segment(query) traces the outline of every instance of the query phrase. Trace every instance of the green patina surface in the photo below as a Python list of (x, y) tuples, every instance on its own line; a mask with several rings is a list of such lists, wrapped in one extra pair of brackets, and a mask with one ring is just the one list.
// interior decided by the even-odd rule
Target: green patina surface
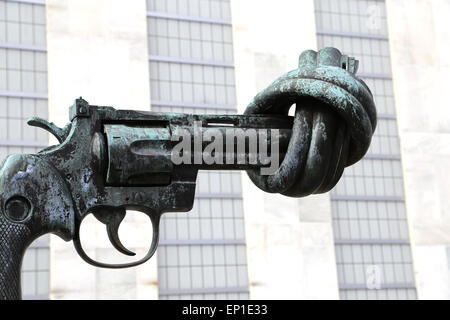
[[(264, 191), (294, 197), (301, 197), (330, 191), (339, 180), (345, 168), (360, 160), (368, 150), (376, 125), (376, 111), (371, 92), (364, 82), (355, 75), (358, 65), (357, 61), (342, 54), (335, 48), (325, 48), (318, 52), (306, 51), (300, 55), (298, 68), (280, 77), (251, 101), (244, 115), (206, 115), (142, 112), (129, 110), (116, 110), (111, 107), (90, 105), (80, 97), (70, 109), (70, 123), (62, 129), (39, 118), (29, 119), (29, 124), (47, 130), (58, 139), (59, 144), (45, 149), (35, 155), (13, 155), (3, 161), (0, 171), (0, 299), (20, 298), (20, 263), (26, 247), (37, 237), (45, 233), (54, 233), (66, 240), (73, 240), (77, 251), (86, 262), (100, 267), (119, 268), (135, 266), (148, 260), (157, 249), (160, 217), (164, 212), (187, 212), (193, 208), (197, 172), (202, 169), (223, 170), (246, 170), (253, 182)], [(173, 135), (186, 131), (194, 134), (194, 123), (200, 123), (204, 127), (213, 126), (219, 133), (228, 129), (278, 129), (280, 133), (280, 146), (281, 164), (273, 175), (260, 175), (262, 163), (244, 164), (174, 164), (171, 158), (174, 145)], [(109, 238), (116, 249), (127, 255), (135, 254), (123, 246), (118, 236), (118, 228), (127, 210), (138, 210), (148, 215), (153, 225), (152, 245), (146, 256), (139, 261), (120, 265), (109, 265), (92, 260), (82, 248), (79, 231), (83, 219), (91, 213), (105, 225)], [(295, 116), (290, 118), (287, 113), (294, 103), (296, 107)]]

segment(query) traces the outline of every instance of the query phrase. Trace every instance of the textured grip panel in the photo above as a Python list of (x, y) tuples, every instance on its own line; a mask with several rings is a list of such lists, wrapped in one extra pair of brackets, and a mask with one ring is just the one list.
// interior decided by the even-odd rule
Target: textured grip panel
[(10, 222), (0, 215), (0, 300), (16, 300), (21, 299), (21, 283), (20, 281), (21, 267), (23, 256), (27, 247), (32, 241), (32, 235), (28, 227), (22, 224), (17, 224)]

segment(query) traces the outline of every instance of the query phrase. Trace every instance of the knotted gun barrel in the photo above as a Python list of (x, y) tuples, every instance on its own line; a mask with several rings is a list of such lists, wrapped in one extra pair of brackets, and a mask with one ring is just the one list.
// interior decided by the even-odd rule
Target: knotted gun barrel
[(247, 170), (250, 179), (265, 192), (280, 193), (287, 196), (300, 197), (312, 194), (328, 192), (336, 185), (342, 175), (344, 168), (357, 162), (364, 156), (368, 149), (376, 126), (376, 110), (371, 91), (363, 81), (355, 76), (359, 62), (342, 54), (336, 48), (324, 48), (318, 52), (312, 51), (304, 51), (299, 58), (299, 68), (285, 74), (256, 96), (246, 109), (245, 114), (286, 115), (292, 104), (296, 104), (293, 132), (285, 158), (278, 171), (272, 176), (260, 176), (256, 170)]
[[(69, 111), (70, 123), (62, 129), (40, 118), (32, 118), (27, 123), (47, 130), (58, 139), (59, 144), (45, 149), (34, 155), (10, 155), (0, 166), (0, 299), (20, 299), (20, 267), (25, 250), (34, 239), (46, 233), (53, 233), (68, 241), (73, 240), (76, 250), (85, 261), (97, 267), (120, 268), (136, 266), (150, 259), (158, 245), (160, 217), (164, 212), (186, 212), (192, 209), (198, 170), (246, 170), (254, 183), (264, 191), (297, 197), (329, 191), (339, 180), (346, 166), (352, 165), (363, 157), (369, 147), (376, 125), (376, 111), (370, 89), (355, 75), (358, 61), (341, 54), (337, 49), (325, 48), (318, 52), (306, 51), (300, 57), (298, 69), (285, 74), (254, 98), (243, 115), (202, 115), (143, 112), (90, 105), (83, 99), (77, 99)], [(141, 211), (150, 218), (153, 228), (152, 243), (147, 254), (139, 261), (122, 264), (107, 264), (92, 260), (83, 249), (80, 238), (80, 226), (87, 215), (92, 214), (105, 225), (111, 244), (124, 255), (135, 255), (120, 242), (118, 229), (128, 210)], [(296, 104), (295, 117), (287, 116), (292, 104)]]

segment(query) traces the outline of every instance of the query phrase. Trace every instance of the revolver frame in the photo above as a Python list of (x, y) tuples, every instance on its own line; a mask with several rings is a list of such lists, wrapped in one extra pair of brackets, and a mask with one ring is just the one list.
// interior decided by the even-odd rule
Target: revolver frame
[[(50, 164), (65, 180), (73, 202), (74, 211), (73, 228), (73, 239), (76, 250), (85, 261), (95, 266), (109, 268), (124, 268), (139, 265), (150, 259), (158, 245), (160, 216), (166, 212), (186, 212), (192, 210), (195, 194), (197, 173), (199, 169), (247, 169), (251, 165), (174, 165), (171, 160), (171, 154), (174, 143), (171, 139), (172, 135), (182, 129), (192, 131), (196, 122), (202, 123), (207, 127), (209, 123), (229, 125), (239, 128), (281, 129), (281, 147), (286, 148), (289, 140), (292, 126), (292, 118), (284, 116), (242, 115), (207, 115), (160, 113), (126, 110), (117, 110), (111, 107), (90, 105), (80, 97), (70, 108), (69, 114), (71, 122), (64, 128), (58, 128), (54, 124), (38, 118), (32, 118), (27, 123), (45, 129), (57, 137), (61, 144), (41, 150), (36, 156)], [(119, 226), (126, 214), (126, 210), (134, 210), (142, 212), (150, 218), (153, 230), (152, 243), (146, 255), (138, 261), (124, 264), (108, 264), (95, 261), (88, 256), (82, 247), (79, 232), (82, 221), (90, 213), (106, 225), (109, 238), (114, 247), (125, 255), (135, 255), (123, 246), (118, 235)], [(252, 167), (262, 166), (258, 164)]]

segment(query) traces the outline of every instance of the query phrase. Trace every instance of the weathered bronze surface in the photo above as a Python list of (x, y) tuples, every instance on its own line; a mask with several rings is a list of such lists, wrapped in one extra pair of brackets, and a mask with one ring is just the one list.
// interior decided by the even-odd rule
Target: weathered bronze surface
[[(44, 149), (36, 155), (11, 155), (0, 165), (0, 299), (20, 299), (20, 268), (23, 255), (28, 245), (36, 238), (46, 233), (53, 233), (68, 241), (73, 240), (77, 251), (83, 259), (94, 266), (112, 268), (131, 267), (145, 262), (153, 255), (157, 247), (160, 217), (164, 212), (185, 212), (192, 209), (198, 170), (246, 170), (254, 183), (264, 191), (295, 197), (330, 191), (339, 180), (345, 167), (354, 164), (362, 158), (368, 149), (376, 124), (376, 111), (371, 92), (364, 82), (355, 76), (358, 62), (333, 48), (326, 48), (318, 52), (306, 51), (300, 56), (299, 68), (284, 75), (255, 97), (243, 115), (203, 115), (143, 112), (128, 110), (116, 110), (111, 107), (92, 106), (80, 97), (70, 109), (70, 123), (63, 129), (36, 117), (27, 122), (51, 132), (61, 144)], [(174, 134), (183, 130), (193, 132), (196, 123), (201, 123), (204, 128), (212, 127), (223, 132), (231, 126), (238, 129), (279, 129), (281, 165), (274, 175), (260, 176), (261, 163), (243, 164), (174, 164), (170, 156), (175, 143), (171, 138)], [(108, 265), (92, 260), (81, 247), (79, 230), (83, 219), (91, 213), (106, 226), (109, 238), (116, 249), (127, 255), (135, 255), (123, 246), (118, 236), (118, 228), (128, 209), (140, 211), (148, 215), (153, 224), (153, 236), (151, 248), (145, 257), (134, 263)], [(296, 103), (295, 117), (287, 116), (289, 108)]]

